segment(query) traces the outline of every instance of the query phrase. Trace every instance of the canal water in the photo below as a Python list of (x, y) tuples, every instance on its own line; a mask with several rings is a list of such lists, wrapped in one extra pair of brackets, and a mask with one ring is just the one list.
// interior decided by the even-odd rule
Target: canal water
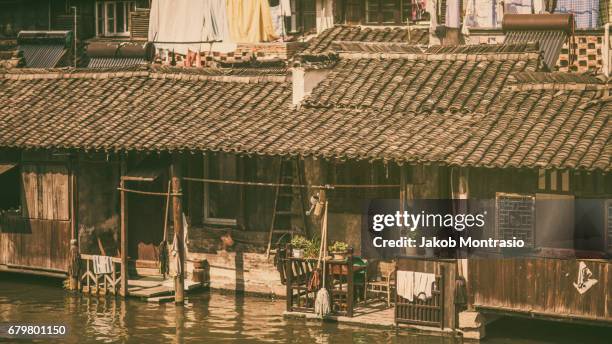
[[(113, 298), (99, 298), (72, 294), (62, 290), (60, 281), (0, 273), (0, 324), (11, 323), (57, 325), (65, 325), (69, 328), (67, 337), (54, 342), (69, 343), (399, 343), (432, 344), (461, 343), (461, 339), (422, 336), (389, 330), (371, 329), (335, 324), (323, 324), (282, 318), (285, 302), (254, 297), (205, 292), (190, 296), (186, 306), (176, 308), (174, 304), (152, 304), (135, 300), (124, 301)], [(561, 324), (527, 320), (501, 320), (488, 328), (489, 339), (484, 343), (502, 344), (587, 343), (611, 343), (612, 332), (605, 328)], [(34, 342), (47, 343), (51, 340), (27, 340), (3, 339), (0, 335), (0, 342)]]

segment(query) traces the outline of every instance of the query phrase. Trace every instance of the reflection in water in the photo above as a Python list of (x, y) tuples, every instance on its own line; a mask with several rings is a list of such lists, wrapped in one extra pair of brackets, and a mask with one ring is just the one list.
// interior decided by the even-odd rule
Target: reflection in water
[[(125, 301), (109, 297), (91, 297), (66, 293), (58, 282), (12, 275), (0, 274), (0, 322), (43, 324), (66, 324), (70, 330), (69, 337), (61, 341), (68, 343), (109, 343), (113, 342), (132, 343), (216, 343), (221, 342), (244, 343), (260, 342), (273, 343), (391, 343), (434, 344), (459, 343), (461, 339), (421, 336), (391, 330), (369, 329), (330, 323), (306, 322), (299, 320), (282, 319), (285, 302), (239, 295), (227, 295), (205, 292), (189, 296), (184, 306), (178, 307), (171, 303), (161, 305), (133, 300)], [(516, 323), (506, 327), (487, 332), (492, 338), (488, 343), (505, 343), (509, 344), (528, 343), (536, 344), (558, 342), (576, 343), (581, 342), (580, 331), (571, 328), (565, 332), (558, 329), (563, 326), (555, 323), (537, 327), (541, 333), (564, 332), (563, 337), (542, 339), (535, 334), (531, 339), (527, 332), (517, 340), (513, 339), (516, 329), (526, 327)], [(586, 327), (590, 337), (589, 343), (597, 343), (597, 338), (610, 338), (595, 329)]]

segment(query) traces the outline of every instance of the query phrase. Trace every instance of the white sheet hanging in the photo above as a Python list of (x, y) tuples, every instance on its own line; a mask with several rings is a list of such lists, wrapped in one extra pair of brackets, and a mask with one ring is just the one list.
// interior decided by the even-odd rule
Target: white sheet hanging
[(501, 1), (491, 0), (467, 0), (466, 13), (464, 20), (464, 23), (471, 28), (493, 28), (498, 27), (498, 22), (501, 23)]
[(450, 28), (459, 28), (461, 23), (460, 15), (461, 11), (460, 5), (462, 3), (458, 0), (447, 0), (446, 5), (446, 26)]
[(223, 44), (214, 43), (212, 51), (232, 51), (236, 49), (236, 45), (229, 41), (229, 35), (228, 31), (226, 9), (224, 0), (153, 0), (151, 5), (148, 40), (154, 42), (156, 48), (175, 52), (184, 55), (189, 51), (206, 51), (212, 48), (209, 43), (195, 43), (212, 40), (222, 40)]

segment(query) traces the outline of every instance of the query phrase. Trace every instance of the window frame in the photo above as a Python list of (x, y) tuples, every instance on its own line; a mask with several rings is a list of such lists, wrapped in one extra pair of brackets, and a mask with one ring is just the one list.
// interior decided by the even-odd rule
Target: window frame
[[(234, 219), (228, 218), (209, 217), (210, 191), (209, 187), (211, 183), (205, 182), (203, 186), (203, 204), (202, 223), (208, 225), (218, 225), (238, 227), (241, 213), (242, 211), (242, 201), (238, 206), (238, 212)], [(204, 156), (203, 161), (203, 174), (204, 178), (209, 178), (209, 174), (210, 160), (208, 156)], [(235, 155), (235, 159), (237, 174), (237, 179), (241, 174), (242, 165), (239, 161), (239, 157)], [(240, 200), (243, 194), (242, 186), (236, 185), (238, 187), (237, 196)]]
[[(306, 5), (304, 0), (291, 0), (291, 10), (292, 14), (290, 18), (290, 28), (289, 33), (315, 33), (317, 30), (317, 9), (316, 0), (312, 0), (313, 7), (310, 9), (306, 9)], [(305, 20), (306, 14), (313, 16), (314, 20), (314, 26), (307, 29), (305, 27)]]
[[(369, 0), (365, 0), (362, 4), (362, 24), (370, 26), (399, 26), (406, 25), (409, 19), (403, 17), (404, 13), (404, 8), (408, 2), (407, 0), (394, 0), (395, 4), (394, 11), (393, 10), (394, 18), (393, 22), (383, 22), (383, 2), (388, 0), (371, 0), (373, 1), (377, 1), (377, 9), (369, 12), (368, 8)], [(369, 20), (368, 13), (371, 12), (375, 12), (377, 17), (375, 21), (373, 20)]]
[(572, 173), (568, 170), (552, 170), (538, 169), (538, 179), (536, 189), (538, 193), (547, 193), (554, 194), (573, 195), (573, 190), (574, 192)]
[[(115, 1), (96, 1), (95, 7), (95, 22), (96, 36), (103, 37), (130, 37), (130, 12), (136, 8), (136, 1), (113, 0)], [(123, 32), (118, 32), (117, 14), (119, 10), (123, 11)], [(113, 27), (111, 31), (109, 28), (109, 17), (108, 15), (110, 4), (113, 8)], [(101, 21), (102, 27), (99, 26)], [(101, 28), (103, 32), (99, 32)], [(102, 15), (99, 11), (102, 10)]]

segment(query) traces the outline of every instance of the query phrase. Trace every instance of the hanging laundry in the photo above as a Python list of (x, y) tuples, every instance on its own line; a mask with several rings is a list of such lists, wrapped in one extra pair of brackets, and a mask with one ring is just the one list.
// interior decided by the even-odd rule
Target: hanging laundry
[[(229, 41), (230, 37), (227, 22), (225, 0), (152, 0), (150, 14), (148, 40), (154, 43), (156, 48), (175, 52), (185, 56), (189, 50), (196, 51), (212, 50), (219, 51), (232, 51), (236, 49), (236, 45)], [(223, 41), (222, 49), (212, 49), (211, 43), (199, 43), (214, 40), (219, 40)]]
[(465, 25), (470, 28), (495, 28), (500, 26), (503, 15), (503, 7), (501, 6), (502, 2), (494, 0), (467, 0), (464, 22)]
[(112, 273), (112, 265), (113, 265), (111, 257), (107, 256), (94, 255), (93, 258), (93, 266), (94, 274), (98, 275), (99, 274), (107, 274)]
[(504, 0), (504, 14), (532, 14), (532, 0)]
[(234, 42), (245, 43), (254, 43), (272, 41), (277, 38), (272, 21), (269, 4), (267, 0), (227, 0), (227, 14), (230, 34)]
[(291, 17), (292, 15), (290, 0), (280, 0), (281, 14), (284, 16)]
[(414, 300), (414, 277), (415, 273), (412, 271), (397, 271), (396, 280), (396, 286), (397, 294), (403, 298), (411, 302)]
[(209, 40), (215, 40), (228, 41), (230, 37), (227, 18), (226, 5), (226, 0), (209, 0), (205, 1), (203, 22), (202, 33), (202, 37), (206, 37)]
[(440, 0), (430, 0), (426, 2), (426, 10), (430, 15), (430, 32), (434, 32), (438, 24), (438, 1)]
[(597, 28), (599, 25), (599, 2), (596, 0), (558, 0), (555, 10), (555, 13), (570, 13), (574, 14), (576, 28), (581, 29), (586, 29)]
[(286, 35), (287, 31), (285, 25), (284, 15), (282, 15), (281, 7), (282, 6), (279, 5), (275, 6), (271, 6), (270, 8), (270, 12), (274, 28), (274, 30), (277, 36), (279, 36), (283, 37)]
[(415, 296), (424, 301), (431, 298), (432, 296), (433, 283), (435, 282), (435, 275), (431, 273), (414, 272), (414, 287), (413, 291)]
[(459, 28), (461, 24), (461, 0), (446, 0), (446, 21), (445, 25), (450, 28)]
[(536, 14), (541, 14), (548, 13), (546, 9), (546, 1), (544, 0), (533, 0), (533, 13)]

